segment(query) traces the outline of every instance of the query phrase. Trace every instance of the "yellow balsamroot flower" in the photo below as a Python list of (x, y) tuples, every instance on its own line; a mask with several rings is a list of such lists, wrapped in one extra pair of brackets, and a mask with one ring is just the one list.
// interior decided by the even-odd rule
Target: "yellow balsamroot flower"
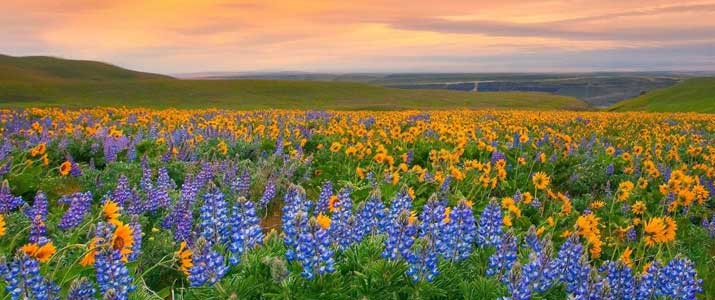
[(118, 221), (112, 238), (111, 245), (112, 248), (121, 252), (122, 256), (122, 261), (127, 262), (128, 255), (132, 253), (132, 247), (134, 243), (133, 234), (133, 230), (128, 224), (124, 224)]
[(593, 214), (579, 216), (576, 222), (576, 226), (578, 229), (577, 233), (588, 241), (589, 250), (591, 254), (592, 258), (599, 258), (601, 253), (601, 248), (602, 242), (600, 238), (599, 219)]
[(356, 176), (357, 174), (358, 178), (363, 179), (366, 177), (365, 169), (358, 167), (356, 167)]
[(339, 199), (336, 195), (332, 195), (329, 199), (328, 206), (328, 208), (330, 212), (334, 212), (335, 210), (335, 205), (339, 200)]
[(45, 143), (41, 143), (31, 149), (31, 156), (34, 157), (39, 156), (45, 154), (46, 150), (46, 146)]
[(642, 201), (637, 201), (631, 206), (631, 210), (634, 214), (638, 215), (642, 215), (645, 212), (646, 208), (646, 206), (644, 202)]
[(330, 147), (330, 151), (334, 153), (337, 153), (342, 147), (342, 145), (338, 142), (333, 142)]
[(187, 247), (187, 243), (183, 240), (180, 245), (179, 250), (175, 252), (175, 256), (178, 260), (179, 264), (179, 270), (187, 276), (189, 275), (189, 270), (193, 267), (192, 256), (192, 250)]
[(413, 224), (418, 220), (416, 211), (411, 211), (409, 216), (408, 219), (408, 224), (412, 225)]
[(530, 192), (526, 192), (522, 194), (522, 201), (525, 205), (529, 205), (532, 203), (533, 199), (533, 197), (531, 193)]
[(93, 238), (87, 246), (87, 252), (79, 263), (83, 266), (89, 266), (94, 264), (95, 262), (96, 248), (98, 240), (97, 238)]
[(228, 145), (224, 142), (226, 141), (221, 140), (217, 146), (217, 150), (223, 155), (226, 155), (228, 152)]
[(615, 148), (612, 146), (611, 146), (606, 149), (606, 153), (611, 156), (614, 154), (615, 154)]
[(622, 262), (629, 267), (632, 267), (633, 263), (631, 259), (632, 251), (633, 250), (629, 247), (627, 247), (624, 251), (620, 257), (621, 262)]
[(397, 185), (398, 184), (400, 180), (400, 175), (397, 171), (392, 174), (392, 178), (391, 182), (393, 185)]
[(511, 227), (512, 225), (512, 220), (509, 214), (503, 216), (503, 225), (507, 227)]
[(685, 206), (690, 206), (695, 198), (695, 194), (691, 191), (686, 189), (685, 190), (681, 190), (677, 195), (677, 201), (680, 205)]
[(0, 215), (0, 237), (4, 236), (6, 233), (6, 224), (3, 215)]
[(316, 218), (317, 223), (324, 229), (326, 230), (330, 228), (331, 220), (330, 218), (322, 214), (319, 214)]
[(600, 201), (595, 201), (591, 203), (590, 203), (589, 207), (593, 210), (597, 210), (605, 206), (605, 203), (606, 202), (598, 200)]
[(60, 165), (59, 170), (60, 175), (65, 176), (66, 176), (70, 173), (72, 166), (71, 162), (69, 161), (65, 161)]
[(34, 258), (38, 260), (39, 262), (44, 263), (50, 260), (51, 256), (56, 252), (56, 248), (51, 241), (41, 246), (36, 243), (30, 243), (23, 246), (20, 249), (29, 256)]
[(550, 177), (543, 172), (536, 172), (532, 177), (532, 181), (536, 189), (540, 190), (544, 190), (545, 189), (549, 186), (550, 182)]
[(447, 224), (450, 223), (451, 219), (450, 217), (451, 215), (451, 207), (447, 207), (445, 210), (443, 221), (443, 223)]
[(415, 193), (414, 189), (412, 187), (408, 187), (410, 188), (407, 188), (407, 194), (410, 198), (410, 199), (414, 200), (416, 196)]
[(674, 240), (676, 233), (677, 229), (677, 225), (673, 219), (669, 217), (655, 217), (648, 221), (644, 225), (644, 232), (645, 234), (643, 238), (646, 245), (650, 247), (654, 246), (657, 244), (662, 244), (667, 243)]
[(115, 202), (111, 200), (106, 200), (102, 208), (102, 213), (103, 215), (110, 223), (117, 220), (120, 215), (119, 210), (120, 212), (120, 208), (119, 205)]
[(553, 218), (554, 217), (549, 217), (546, 219), (546, 223), (550, 226), (554, 226), (555, 222)]

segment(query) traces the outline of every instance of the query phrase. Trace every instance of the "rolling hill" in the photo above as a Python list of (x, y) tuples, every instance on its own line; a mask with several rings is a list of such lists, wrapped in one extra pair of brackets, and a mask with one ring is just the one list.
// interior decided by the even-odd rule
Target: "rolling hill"
[(618, 103), (610, 107), (609, 110), (614, 111), (627, 111), (632, 110), (643, 111), (666, 112), (698, 112), (715, 113), (715, 77), (704, 77), (702, 78), (694, 78), (688, 79), (674, 86), (650, 92), (635, 98)]
[(12, 56), (0, 55), (0, 81), (86, 81), (130, 80), (169, 79), (172, 77), (162, 75), (129, 70), (105, 63), (94, 61), (64, 59), (45, 56), (14, 57)]
[(77, 107), (100, 106), (127, 106), (197, 108), (210, 107), (244, 109), (276, 108), (323, 109), (414, 109), (485, 108), (557, 109), (588, 109), (588, 104), (575, 98), (541, 93), (510, 92), (502, 93), (473, 93), (444, 90), (410, 90), (391, 88), (356, 82), (338, 82), (282, 80), (181, 80), (162, 75), (132, 71), (100, 62), (57, 59), (49, 57), (20, 57), (0, 56), (0, 107), (56, 106)]

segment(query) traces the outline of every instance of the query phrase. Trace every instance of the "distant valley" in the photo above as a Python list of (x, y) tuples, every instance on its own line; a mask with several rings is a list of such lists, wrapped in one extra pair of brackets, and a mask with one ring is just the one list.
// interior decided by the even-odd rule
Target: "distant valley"
[(623, 100), (634, 98), (656, 90), (671, 87), (688, 78), (711, 75), (694, 72), (616, 72), (582, 73), (485, 73), (464, 74), (432, 73), (396, 74), (364, 73), (330, 74), (326, 73), (290, 72), (222, 73), (209, 73), (183, 74), (178, 77), (198, 79), (267, 79), (325, 81), (352, 81), (404, 89), (435, 89), (474, 92), (540, 92), (573, 97), (580, 99), (595, 107), (608, 107)]

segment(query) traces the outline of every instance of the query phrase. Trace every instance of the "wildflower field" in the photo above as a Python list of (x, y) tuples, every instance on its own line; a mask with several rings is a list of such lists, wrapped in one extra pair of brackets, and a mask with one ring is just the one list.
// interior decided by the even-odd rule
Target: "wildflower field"
[(414, 111), (296, 111), (164, 110), (105, 108), (77, 110), (47, 109), (0, 110), (0, 299), (572, 299), (708, 299), (715, 296), (715, 183), (715, 115), (666, 113), (550, 112), (492, 110)]

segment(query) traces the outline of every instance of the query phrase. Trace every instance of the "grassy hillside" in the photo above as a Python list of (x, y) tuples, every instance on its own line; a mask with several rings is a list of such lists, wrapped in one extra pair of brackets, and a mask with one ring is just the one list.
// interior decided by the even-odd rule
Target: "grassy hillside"
[(161, 75), (131, 71), (100, 62), (69, 60), (47, 57), (13, 57), (0, 55), (0, 107), (56, 106), (81, 107), (102, 105), (109, 106), (128, 106), (198, 108), (213, 107), (246, 109), (269, 108), (334, 109), (396, 109), (501, 108), (546, 109), (584, 109), (588, 107), (586, 103), (575, 98), (538, 93), (472, 93), (443, 90), (407, 90), (383, 87), (364, 83), (346, 82), (273, 80), (180, 80)]
[(696, 78), (688, 79), (672, 87), (654, 91), (638, 97), (618, 103), (608, 109), (614, 111), (621, 111), (636, 110), (666, 112), (700, 112), (715, 113), (715, 77), (708, 77), (706, 78)]
[(162, 75), (140, 72), (129, 70), (105, 63), (93, 61), (73, 60), (42, 56), (18, 57), (0, 55), (0, 81), (91, 81), (124, 80), (167, 79), (171, 77)]
[(197, 108), (206, 107), (238, 108), (245, 109), (270, 108), (331, 109), (397, 109), (420, 108), (429, 109), (474, 108), (573, 109), (584, 109), (588, 107), (584, 102), (574, 98), (537, 93), (472, 93), (442, 90), (407, 90), (388, 88), (359, 83), (267, 80), (169, 80), (113, 81), (88, 83), (84, 82), (24, 83), (0, 82), (0, 106), (11, 107), (19, 107), (53, 105), (58, 106), (94, 106), (98, 105), (113, 106), (119, 105), (132, 106)]

